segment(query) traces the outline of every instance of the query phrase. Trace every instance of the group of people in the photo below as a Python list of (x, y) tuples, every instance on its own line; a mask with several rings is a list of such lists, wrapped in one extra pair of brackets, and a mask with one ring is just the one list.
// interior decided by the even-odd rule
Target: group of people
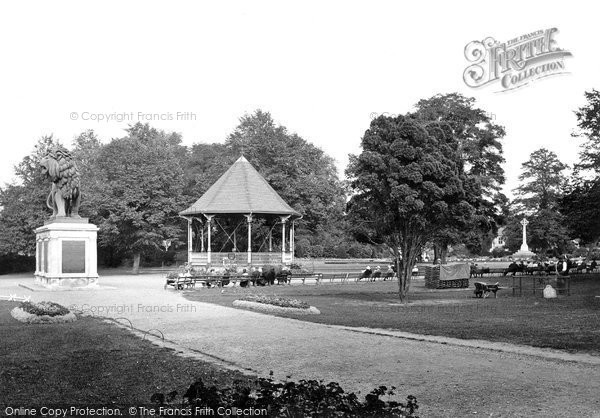
[(367, 266), (360, 276), (358, 280), (366, 279), (369, 281), (374, 281), (378, 278), (383, 277), (383, 280), (392, 279), (394, 278), (396, 273), (394, 265), (388, 265), (387, 270), (383, 272), (380, 266), (376, 266), (376, 267), (373, 271), (370, 266)]
[(504, 272), (505, 275), (512, 273), (513, 277), (517, 273), (533, 274), (535, 271), (550, 273), (548, 274), (556, 273), (560, 275), (567, 275), (571, 269), (575, 269), (580, 272), (584, 270), (588, 271), (594, 271), (598, 265), (595, 258), (588, 266), (584, 259), (579, 261), (579, 262), (569, 259), (566, 255), (556, 261), (554, 260), (550, 260), (546, 262), (538, 261), (538, 263), (520, 260), (518, 263), (516, 261), (512, 261)]
[[(288, 270), (283, 269), (278, 271), (272, 266), (263, 267), (259, 267), (243, 268), (241, 273), (232, 272), (225, 268), (212, 268), (204, 272), (208, 276), (219, 276), (221, 277), (204, 282), (202, 286), (211, 287), (217, 286), (230, 287), (236, 286), (233, 280), (231, 281), (232, 276), (243, 278), (239, 282), (239, 287), (274, 285), (276, 281), (279, 283), (288, 283), (288, 276), (292, 273)], [(247, 276), (247, 280), (243, 279)]]

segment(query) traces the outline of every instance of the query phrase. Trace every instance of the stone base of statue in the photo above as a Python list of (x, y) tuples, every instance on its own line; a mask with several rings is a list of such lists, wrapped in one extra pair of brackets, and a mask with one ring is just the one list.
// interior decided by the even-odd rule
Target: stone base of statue
[(35, 283), (48, 288), (59, 289), (67, 289), (91, 287), (97, 286), (98, 281), (97, 266), (97, 226), (89, 223), (87, 218), (55, 217), (48, 221), (43, 226), (36, 229), (36, 262)]
[(512, 255), (513, 258), (528, 259), (529, 259), (535, 256), (536, 254), (530, 251), (527, 245), (528, 244), (522, 244), (519, 251), (513, 254)]

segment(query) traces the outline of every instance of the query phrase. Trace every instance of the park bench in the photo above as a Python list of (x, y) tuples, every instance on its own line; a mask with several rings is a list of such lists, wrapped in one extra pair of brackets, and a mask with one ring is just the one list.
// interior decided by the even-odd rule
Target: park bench
[(355, 280), (356, 278), (352, 275), (351, 277), (351, 273), (333, 273), (335, 274), (331, 274), (324, 277), (324, 280), (329, 280), (329, 283), (334, 283), (338, 282), (343, 284), (347, 283), (351, 280)]
[(484, 282), (474, 282), (475, 289), (474, 292), (475, 296), (481, 298), (487, 298), (491, 291), (496, 299), (497, 296), (497, 291), (501, 289), (498, 283), (492, 284), (488, 284)]
[(483, 277), (484, 274), (489, 274), (490, 272), (490, 268), (486, 267), (477, 268), (475, 267), (471, 267), (470, 272), (470, 277)]
[(195, 275), (193, 276), (188, 275), (184, 276), (181, 276), (174, 279), (167, 278), (164, 288), (171, 285), (174, 289), (179, 290), (195, 288), (197, 284), (207, 287), (221, 287), (230, 283), (237, 284), (243, 282), (247, 282), (249, 283), (255, 279), (248, 276), (238, 275), (225, 276), (223, 275)]
[(479, 267), (475, 268), (471, 268), (470, 272), (470, 276), (473, 277), (482, 277), (485, 275), (493, 276), (494, 275), (504, 275), (505, 269), (503, 268), (480, 267)]
[(538, 266), (527, 266), (524, 273), (529, 275), (540, 274), (548, 274), (548, 268), (547, 268), (543, 266), (542, 267)]
[(316, 284), (320, 284), (322, 282), (323, 276), (321, 273), (291, 273), (293, 274), (287, 276), (287, 280), (290, 285), (293, 280), (301, 280), (303, 285), (304, 285), (307, 279), (311, 279), (315, 280)]

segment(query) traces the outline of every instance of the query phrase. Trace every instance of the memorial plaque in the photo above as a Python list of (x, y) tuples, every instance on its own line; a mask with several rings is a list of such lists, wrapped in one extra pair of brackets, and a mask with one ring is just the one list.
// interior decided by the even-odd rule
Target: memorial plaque
[(85, 273), (85, 241), (62, 241), (62, 273)]

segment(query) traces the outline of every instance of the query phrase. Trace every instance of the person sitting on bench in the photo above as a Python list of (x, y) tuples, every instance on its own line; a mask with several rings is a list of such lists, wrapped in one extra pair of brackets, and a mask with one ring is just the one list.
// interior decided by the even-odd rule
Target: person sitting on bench
[(504, 272), (505, 277), (507, 274), (512, 273), (513, 277), (519, 270), (519, 267), (517, 263), (513, 261), (514, 262), (511, 262), (507, 269)]
[(596, 269), (597, 265), (597, 264), (596, 260), (592, 260), (591, 264), (586, 268), (587, 272), (592, 272)]
[(364, 278), (370, 278), (372, 274), (372, 270), (371, 270), (370, 266), (367, 266), (365, 270), (362, 273), (361, 277), (358, 279), (359, 281), (363, 279)]
[(386, 280), (389, 278), (389, 279), (393, 279), (395, 275), (394, 269), (393, 269), (392, 265), (389, 265), (385, 276), (383, 280), (385, 281)]

